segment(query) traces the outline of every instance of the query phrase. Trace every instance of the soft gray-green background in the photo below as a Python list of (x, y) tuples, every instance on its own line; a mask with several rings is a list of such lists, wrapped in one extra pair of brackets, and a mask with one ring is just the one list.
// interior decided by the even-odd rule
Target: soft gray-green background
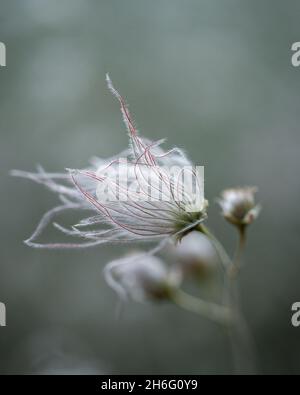
[(57, 372), (158, 373), (228, 373), (232, 372), (230, 352), (226, 337), (219, 328), (203, 319), (178, 310), (174, 306), (128, 305), (122, 320), (115, 321), (116, 297), (103, 280), (102, 267), (110, 258), (122, 255), (123, 249), (107, 247), (84, 251), (51, 252), (27, 248), (22, 242), (33, 230), (41, 215), (56, 203), (56, 198), (43, 188), (28, 181), (10, 178), (7, 173), (13, 168), (32, 170), (38, 162), (52, 172), (68, 167), (83, 167), (92, 155), (106, 156), (116, 153), (128, 143), (117, 103), (106, 89), (105, 73), (109, 71), (114, 83), (126, 97), (141, 132), (153, 139), (167, 137), (169, 146), (176, 145), (184, 148), (196, 163), (205, 166), (207, 197), (210, 201), (209, 223), (231, 251), (234, 247), (234, 230), (219, 217), (214, 198), (223, 187), (246, 184), (257, 185), (263, 208), (262, 217), (251, 227), (246, 266), (241, 277), (243, 309), (256, 339), (261, 373), (300, 373), (300, 328), (291, 327), (291, 303), (300, 300), (299, 224), (300, 70), (291, 66), (291, 43), (300, 40), (300, 1), (258, 0), (162, 0), (158, 1), (138, 0), (40, 0), (8, 1), (0, 0), (0, 40), (7, 45), (7, 68), (0, 68), (0, 107), (1, 235), (0, 300), (7, 305), (7, 328), (0, 328), (0, 372), (5, 373)]

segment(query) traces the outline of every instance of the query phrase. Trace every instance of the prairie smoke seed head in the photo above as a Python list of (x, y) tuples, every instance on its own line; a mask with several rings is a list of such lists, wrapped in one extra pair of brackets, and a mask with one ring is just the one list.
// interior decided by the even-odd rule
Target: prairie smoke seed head
[(221, 194), (221, 198), (217, 200), (221, 207), (223, 216), (231, 223), (239, 227), (244, 227), (252, 223), (256, 219), (259, 214), (261, 208), (260, 205), (256, 204), (254, 196), (257, 191), (257, 187), (241, 187), (237, 188), (233, 188), (224, 190)]
[[(182, 151), (176, 147), (166, 152), (160, 147), (164, 140), (154, 142), (140, 137), (136, 129), (124, 100), (113, 86), (111, 81), (107, 75), (108, 87), (119, 101), (123, 117), (129, 136), (129, 147), (118, 155), (107, 159), (93, 158), (90, 165), (86, 170), (70, 169), (65, 173), (47, 173), (39, 166), (37, 173), (13, 171), (12, 175), (28, 178), (44, 185), (60, 196), (61, 204), (45, 214), (33, 234), (26, 242), (29, 246), (40, 248), (81, 248), (93, 246), (105, 243), (113, 243), (147, 241), (155, 241), (172, 237), (180, 238), (199, 225), (206, 217), (206, 202), (204, 198), (204, 180), (203, 167), (194, 167)], [(92, 217), (84, 218), (70, 229), (54, 223), (57, 229), (67, 235), (85, 240), (78, 243), (57, 243), (43, 244), (36, 242), (37, 238), (56, 215), (66, 210), (89, 210), (95, 213)]]

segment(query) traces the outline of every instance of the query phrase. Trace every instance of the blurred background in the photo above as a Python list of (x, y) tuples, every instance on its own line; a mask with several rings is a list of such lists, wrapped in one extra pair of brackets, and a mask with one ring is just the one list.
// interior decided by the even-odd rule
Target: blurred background
[(223, 374), (232, 372), (231, 353), (226, 335), (214, 324), (169, 305), (128, 304), (121, 320), (115, 320), (116, 296), (103, 280), (102, 269), (106, 262), (121, 255), (127, 249), (107, 246), (83, 251), (51, 251), (30, 249), (21, 242), (32, 233), (42, 214), (57, 203), (57, 198), (44, 188), (29, 181), (10, 177), (8, 171), (14, 168), (32, 171), (39, 162), (49, 171), (58, 172), (67, 167), (85, 167), (90, 157), (96, 154), (103, 157), (115, 154), (127, 146), (127, 138), (116, 101), (106, 89), (105, 73), (109, 72), (116, 86), (126, 98), (141, 133), (152, 139), (167, 137), (169, 148), (175, 145), (185, 149), (195, 163), (205, 166), (205, 191), (210, 203), (208, 224), (223, 241), (230, 252), (234, 249), (236, 235), (233, 228), (223, 221), (214, 200), (223, 188), (238, 185), (258, 185), (258, 200), (263, 204), (263, 212), (250, 231), (245, 267), (241, 275), (242, 308), (256, 340), (260, 372), (269, 374), (300, 373), (300, 329), (291, 326), (291, 304), (300, 300), (299, 223), (300, 69), (291, 65), (291, 44), (300, 40), (300, 1), (166, 0), (152, 2), (145, 0), (59, 0), (8, 1), (0, 0), (0, 40), (7, 46), (7, 67), (0, 69), (0, 153), (1, 199), (0, 299), (7, 307), (7, 328), (0, 328), (0, 373), (70, 373)]

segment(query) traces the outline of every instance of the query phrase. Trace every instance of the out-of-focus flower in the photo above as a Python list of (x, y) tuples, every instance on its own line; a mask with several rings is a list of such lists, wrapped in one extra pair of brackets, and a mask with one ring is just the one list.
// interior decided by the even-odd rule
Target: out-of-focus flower
[(112, 289), (117, 292), (121, 299), (130, 299), (141, 302), (148, 300), (161, 300), (168, 299), (169, 291), (175, 284), (171, 274), (162, 260), (154, 256), (143, 253), (134, 253), (136, 254), (121, 258), (110, 263), (105, 266), (104, 271), (105, 279)]
[[(139, 136), (123, 99), (113, 86), (108, 76), (108, 87), (120, 102), (123, 118), (129, 134), (130, 147), (118, 155), (106, 160), (95, 158), (88, 169), (80, 170), (69, 169), (69, 173), (46, 173), (40, 166), (37, 173), (31, 173), (20, 171), (12, 171), (13, 175), (29, 178), (44, 185), (59, 195), (62, 204), (46, 213), (33, 234), (25, 243), (31, 246), (45, 248), (77, 248), (88, 247), (110, 242), (115, 243), (137, 241), (158, 241), (173, 236), (180, 238), (199, 225), (206, 217), (206, 209), (207, 205), (202, 188), (203, 176), (200, 180), (197, 171), (180, 149), (174, 148), (165, 152), (160, 146), (164, 140), (152, 142)], [(55, 227), (67, 235), (81, 238), (86, 240), (78, 243), (59, 243), (43, 244), (36, 242), (37, 238), (53, 218), (64, 210), (88, 210), (95, 212), (93, 216), (82, 220), (70, 229), (54, 223)], [(182, 180), (183, 168), (188, 168), (189, 176)], [(178, 169), (173, 173), (169, 168)]]
[(182, 271), (184, 276), (194, 276), (199, 279), (203, 279), (208, 277), (215, 271), (218, 261), (218, 256), (216, 250), (206, 236), (199, 232), (195, 231), (191, 232), (178, 243), (168, 246), (168, 251), (174, 262), (178, 262)]
[(261, 209), (260, 205), (256, 204), (254, 196), (257, 190), (257, 187), (241, 187), (239, 188), (225, 189), (221, 194), (221, 197), (218, 201), (222, 209), (222, 213), (225, 218), (230, 222), (235, 225), (239, 227), (243, 227), (252, 223), (257, 217)]

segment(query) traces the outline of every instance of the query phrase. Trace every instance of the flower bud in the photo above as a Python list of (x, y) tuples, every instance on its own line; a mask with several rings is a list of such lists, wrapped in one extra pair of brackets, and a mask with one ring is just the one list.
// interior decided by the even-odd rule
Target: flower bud
[(163, 261), (156, 257), (149, 255), (138, 253), (133, 254), (133, 255), (119, 259), (108, 264), (104, 270), (106, 280), (109, 286), (116, 291), (119, 296), (123, 299), (130, 299), (141, 302), (147, 300), (158, 300), (167, 299), (169, 291), (171, 285), (168, 271)]
[(218, 202), (222, 209), (222, 213), (225, 218), (231, 223), (239, 227), (243, 227), (253, 222), (257, 217), (260, 211), (260, 206), (255, 203), (254, 195), (258, 189), (255, 187), (244, 187), (242, 188), (238, 188), (226, 189), (221, 193), (221, 197)]
[(180, 243), (169, 247), (169, 252), (174, 260), (178, 262), (180, 265), (181, 270), (184, 276), (195, 276), (199, 279), (205, 279), (211, 275), (212, 275), (217, 265), (218, 257), (215, 249), (207, 238), (201, 233), (196, 231), (192, 231), (183, 238)]

